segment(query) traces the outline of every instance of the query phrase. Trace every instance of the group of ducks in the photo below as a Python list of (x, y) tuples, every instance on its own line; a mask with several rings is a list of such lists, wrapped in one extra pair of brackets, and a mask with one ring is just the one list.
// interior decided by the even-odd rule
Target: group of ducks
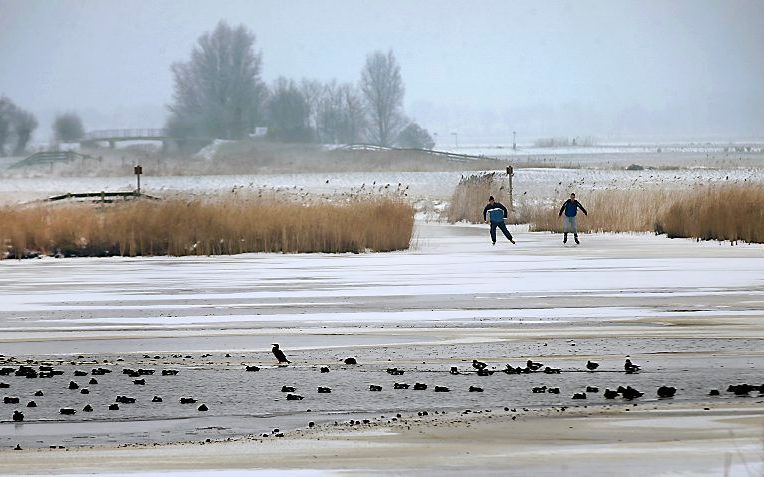
[[(18, 368), (12, 367), (6, 367), (0, 368), (0, 375), (8, 376), (12, 373), (16, 376), (25, 377), (29, 379), (40, 378), (46, 378), (63, 375), (64, 371), (55, 369), (49, 365), (41, 365), (35, 368), (21, 364)], [(92, 376), (87, 385), (98, 385), (98, 380), (93, 376), (102, 376), (113, 372), (110, 368), (96, 367), (89, 372), (77, 369), (72, 373), (76, 377)], [(115, 402), (108, 405), (108, 410), (113, 411), (119, 410), (119, 404), (136, 404), (136, 398), (122, 395), (116, 395)], [(141, 369), (135, 370), (125, 367), (121, 372), (131, 378), (154, 375), (155, 370), (149, 369)], [(86, 395), (90, 394), (90, 389), (82, 387), (75, 380), (71, 380), (66, 387), (70, 390), (79, 390), (80, 394)], [(15, 409), (11, 419), (15, 422), (23, 422), (25, 418), (24, 413)], [(20, 404), (20, 398), (13, 396), (5, 396), (2, 402), (6, 404)], [(59, 408), (59, 415), (75, 415), (77, 410), (70, 407)], [(176, 376), (180, 371), (173, 369), (166, 369), (161, 372), (161, 376)], [(188, 397), (181, 397), (178, 401), (182, 404), (194, 404), (198, 400)], [(93, 412), (95, 408), (90, 404), (86, 404), (81, 410), (86, 413)], [(132, 380), (134, 385), (146, 385), (145, 378)], [(26, 404), (27, 408), (38, 408), (36, 401), (31, 400)], [(151, 402), (160, 403), (164, 401), (161, 396), (154, 396)], [(196, 408), (201, 412), (209, 411), (204, 403)], [(38, 390), (34, 393), (34, 397), (44, 397), (43, 390)], [(9, 384), (0, 382), (0, 388), (10, 388)]]
[[(49, 365), (41, 365), (36, 368), (20, 364), (18, 367), (0, 367), (0, 376), (12, 374), (29, 378), (48, 378), (64, 374), (64, 371), (58, 370)], [(525, 374), (541, 372), (547, 374), (560, 374), (562, 369), (547, 366), (529, 359), (524, 366), (513, 367), (509, 364), (499, 371), (508, 374)], [(627, 400), (637, 399), (645, 394), (630, 386), (618, 386), (615, 390), (605, 389), (602, 395), (607, 399), (614, 399), (619, 396)], [(145, 376), (155, 375), (154, 369), (137, 369), (123, 368), (122, 373), (133, 379), (133, 385), (146, 385)], [(92, 375), (88, 385), (97, 385), (99, 381), (93, 376), (102, 376), (113, 371), (107, 368), (95, 367), (90, 372), (75, 370), (73, 375), (82, 377)], [(753, 386), (746, 384), (729, 386), (728, 391), (740, 395), (745, 395), (754, 390), (764, 393), (764, 386)], [(474, 359), (471, 366), (479, 376), (490, 376), (495, 372), (484, 362)], [(272, 346), (272, 352), (279, 365), (287, 365), (291, 362), (276, 342)], [(134, 404), (137, 398), (118, 395), (113, 403), (108, 406), (108, 410), (119, 410), (119, 404)], [(416, 390), (428, 390), (428, 384), (418, 382), (412, 385), (396, 382), (392, 388), (399, 390), (412, 388)], [(287, 401), (298, 401), (305, 398), (295, 392), (295, 388), (291, 386), (283, 386), (281, 391), (285, 393)], [(676, 388), (669, 386), (660, 386), (657, 391), (658, 398), (669, 398), (675, 396)], [(560, 394), (560, 388), (541, 386), (532, 388), (532, 393), (543, 393)], [(637, 373), (642, 369), (627, 358), (624, 364), (624, 373), (629, 374)], [(587, 386), (586, 391), (573, 394), (572, 399), (587, 399), (587, 393), (599, 393), (599, 388)], [(89, 390), (81, 387), (76, 381), (70, 381), (67, 389), (78, 390), (82, 394), (89, 394)], [(387, 374), (395, 376), (404, 375), (404, 370), (395, 367), (386, 369)], [(15, 409), (12, 418), (14, 422), (24, 422), (24, 413)], [(589, 360), (585, 366), (587, 371), (594, 372), (599, 368), (600, 364)], [(2, 401), (7, 404), (19, 404), (20, 398), (6, 395)], [(190, 397), (181, 397), (178, 401), (182, 404), (196, 404), (197, 400)], [(180, 372), (174, 369), (161, 370), (161, 376), (175, 376)], [(72, 408), (61, 408), (58, 412), (62, 415), (74, 415), (77, 411)], [(332, 393), (332, 388), (320, 385), (317, 389), (318, 394)], [(345, 365), (358, 365), (356, 358), (349, 357), (342, 360)], [(369, 391), (374, 392), (382, 391), (382, 385), (370, 384)], [(434, 386), (434, 392), (450, 392), (449, 388), (445, 386)], [(483, 388), (476, 386), (469, 386), (469, 392), (483, 392)], [(93, 407), (89, 403), (83, 407), (82, 412), (93, 412)], [(454, 365), (449, 372), (454, 375), (463, 374)], [(153, 396), (152, 403), (164, 402), (162, 396)], [(246, 366), (246, 371), (260, 371), (259, 366)], [(205, 404), (200, 404), (196, 410), (203, 412), (209, 410)], [(320, 366), (321, 374), (331, 371), (328, 366)], [(37, 407), (37, 403), (32, 400), (27, 403), (27, 407), (32, 408)], [(7, 388), (11, 386), (0, 381), (0, 388)], [(44, 395), (41, 389), (33, 394), (38, 397)], [(718, 390), (712, 390), (709, 395), (719, 395)]]
[[(545, 366), (541, 363), (528, 359), (524, 367), (520, 366), (514, 367), (508, 363), (501, 372), (508, 374), (526, 374), (540, 372), (547, 374), (560, 374), (562, 369)], [(613, 399), (619, 395), (629, 400), (641, 397), (643, 393), (629, 386), (625, 387), (620, 386), (614, 391), (607, 389), (603, 394), (606, 399)], [(495, 371), (488, 368), (488, 364), (473, 358), (472, 366), (478, 376), (491, 376)], [(272, 343), (272, 352), (279, 365), (291, 364), (278, 343)], [(639, 372), (641, 368), (626, 357), (624, 365), (624, 371), (627, 375)], [(294, 394), (295, 388), (288, 386), (282, 386), (282, 392), (287, 392), (286, 400), (303, 400), (303, 396)], [(532, 393), (545, 393), (560, 394), (559, 388), (542, 386), (532, 388)], [(658, 390), (658, 397), (672, 397), (676, 391), (674, 387), (662, 386)], [(599, 368), (599, 363), (588, 360), (586, 364), (586, 370), (593, 372)], [(386, 372), (391, 375), (403, 375), (404, 371), (397, 368), (387, 368)], [(410, 388), (409, 384), (395, 382), (393, 388), (397, 390)], [(379, 392), (383, 389), (381, 385), (371, 384), (368, 390), (372, 392)], [(449, 392), (450, 388), (443, 386), (434, 386), (434, 392)], [(413, 390), (427, 390), (427, 385), (422, 383), (415, 383)], [(345, 359), (344, 363), (350, 365), (357, 365), (357, 360), (351, 357)], [(483, 388), (476, 386), (469, 386), (469, 392), (484, 392)], [(586, 399), (586, 393), (575, 393), (571, 399)], [(331, 393), (331, 389), (327, 387), (318, 387), (318, 393)], [(452, 366), (449, 372), (453, 375), (461, 374), (457, 366)], [(246, 371), (257, 371), (261, 368), (256, 366), (246, 366)], [(598, 388), (587, 386), (586, 392), (599, 392)], [(320, 372), (329, 372), (328, 367), (322, 367)]]
[[(509, 364), (500, 371), (509, 374), (528, 374), (541, 371), (546, 374), (560, 374), (562, 369), (545, 366), (541, 363), (535, 362), (530, 359), (528, 359), (524, 367), (519, 366), (514, 367)], [(473, 358), (472, 367), (476, 370), (478, 375), (492, 375), (493, 371), (487, 369), (487, 364)], [(641, 368), (639, 365), (634, 364), (627, 358), (624, 364), (624, 371), (628, 374), (633, 374), (639, 372)], [(594, 371), (599, 368), (600, 364), (589, 360), (586, 364), (587, 371)], [(457, 367), (451, 367), (450, 374), (459, 374)]]

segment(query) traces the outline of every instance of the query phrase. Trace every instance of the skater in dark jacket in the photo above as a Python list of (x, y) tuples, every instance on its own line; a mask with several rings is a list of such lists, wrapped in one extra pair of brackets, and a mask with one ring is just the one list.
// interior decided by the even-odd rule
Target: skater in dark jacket
[(483, 211), (484, 221), (488, 222), (490, 218), (490, 233), (493, 245), (496, 245), (496, 228), (498, 227), (512, 244), (516, 244), (513, 239), (504, 222), (507, 217), (507, 210), (505, 206), (500, 203), (495, 201), (493, 196), (490, 196), (488, 204), (485, 207)]
[(571, 193), (569, 198), (563, 204), (559, 212), (558, 216), (562, 216), (564, 211), (565, 217), (563, 227), (564, 236), (563, 243), (567, 242), (568, 233), (574, 233), (574, 240), (576, 244), (580, 244), (578, 237), (576, 220), (577, 210), (580, 208), (585, 215), (589, 215), (586, 210), (575, 198), (575, 193)]

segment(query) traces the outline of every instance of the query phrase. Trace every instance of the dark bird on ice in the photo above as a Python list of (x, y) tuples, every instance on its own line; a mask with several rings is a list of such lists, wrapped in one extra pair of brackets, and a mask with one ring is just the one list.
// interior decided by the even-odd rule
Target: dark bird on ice
[(625, 372), (630, 374), (633, 373), (637, 372), (640, 370), (640, 366), (633, 364), (628, 357), (625, 361), (624, 368)]
[(586, 367), (589, 371), (593, 371), (597, 369), (599, 367), (599, 363), (594, 362), (590, 361), (587, 361)]
[(273, 346), (272, 351), (272, 352), (278, 361), (279, 364), (289, 364), (290, 362), (286, 357), (282, 350), (279, 348), (279, 344), (275, 343), (271, 345)]
[(487, 364), (483, 362), (473, 359), (472, 366), (477, 370), (481, 370), (485, 368), (486, 368)]
[(613, 399), (618, 396), (619, 393), (618, 392), (614, 390), (606, 389), (603, 394), (603, 396), (607, 399)]
[(541, 363), (533, 362), (533, 361), (529, 359), (526, 364), (526, 367), (532, 371), (535, 371), (541, 368), (544, 365)]
[(667, 386), (663, 385), (665, 386), (660, 386), (657, 391), (657, 396), (661, 398), (669, 398), (674, 396), (676, 392), (676, 388), (675, 387)]
[(644, 395), (644, 393), (637, 390), (637, 389), (630, 387), (632, 386), (627, 386), (626, 388), (621, 391), (621, 395), (622, 395), (624, 399), (631, 400), (640, 397)]

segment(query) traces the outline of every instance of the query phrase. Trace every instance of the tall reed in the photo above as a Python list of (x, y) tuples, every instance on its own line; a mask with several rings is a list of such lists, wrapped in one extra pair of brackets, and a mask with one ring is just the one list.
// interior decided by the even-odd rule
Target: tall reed
[[(688, 189), (664, 188), (638, 189), (610, 189), (579, 191), (577, 198), (589, 212), (588, 217), (579, 212), (577, 225), (580, 232), (647, 232), (664, 233), (671, 237), (685, 237), (706, 240), (726, 240), (764, 243), (764, 184), (731, 184), (698, 186)], [(464, 220), (482, 223), (481, 213), (488, 195), (494, 195), (498, 200), (502, 200), (504, 191), (499, 185), (498, 179), (490, 174), (472, 176), (462, 179), (457, 187), (448, 210), (448, 222)], [(530, 223), (530, 231), (545, 231), (562, 232), (562, 220), (558, 215), (565, 196), (555, 200), (531, 203), (521, 199), (515, 209), (515, 214), (511, 217), (514, 222)]]
[(706, 240), (719, 240), (742, 241), (752, 243), (764, 243), (764, 184), (739, 185), (709, 186), (692, 190), (675, 199), (663, 212), (658, 220), (660, 229), (670, 237), (691, 237)]
[[(677, 193), (663, 189), (653, 189), (649, 190), (603, 190), (581, 191), (577, 198), (589, 213), (588, 217), (579, 211), (577, 218), (577, 224), (579, 232), (617, 232), (650, 231), (656, 230), (657, 222), (671, 202), (672, 197)], [(523, 207), (522, 213), (526, 221), (530, 223), (532, 231), (547, 231), (562, 232), (562, 220), (559, 216), (560, 207), (566, 198), (562, 198), (555, 202)]]
[(447, 210), (447, 220), (451, 223), (463, 221), (475, 223), (482, 223), (484, 219), (481, 212), (488, 201), (489, 196), (494, 196), (495, 200), (502, 203), (507, 207), (510, 214), (508, 219), (513, 220), (511, 203), (509, 203), (508, 182), (505, 174), (494, 172), (489, 173), (480, 173), (462, 177), (455, 190)]
[[(697, 238), (703, 240), (725, 240), (764, 243), (764, 186), (756, 183), (700, 186), (685, 190), (663, 189), (635, 190), (601, 190), (581, 193), (578, 198), (589, 212), (588, 216), (578, 215), (578, 229), (582, 232), (647, 232), (664, 233), (671, 237)], [(558, 216), (560, 204), (536, 205), (522, 211), (531, 225), (531, 230), (562, 231), (562, 221)]]
[(408, 248), (413, 229), (414, 209), (410, 204), (391, 198), (354, 199), (342, 204), (321, 201), (304, 204), (290, 199), (227, 196), (215, 198), (171, 199), (159, 202), (139, 201), (104, 206), (88, 204), (51, 205), (45, 204), (23, 207), (0, 207), (0, 241), (9, 256), (19, 256), (30, 250), (42, 253), (84, 256), (196, 255), (234, 254), (248, 252), (350, 252), (399, 250)]

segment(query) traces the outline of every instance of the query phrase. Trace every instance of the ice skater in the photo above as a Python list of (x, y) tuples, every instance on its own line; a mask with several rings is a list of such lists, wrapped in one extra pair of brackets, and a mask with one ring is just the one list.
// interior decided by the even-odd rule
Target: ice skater
[(563, 243), (567, 243), (568, 233), (573, 233), (575, 243), (580, 244), (578, 237), (576, 220), (577, 210), (580, 208), (584, 215), (588, 215), (587, 211), (575, 197), (575, 193), (571, 193), (569, 198), (563, 204), (559, 212), (558, 216), (561, 217), (564, 211), (565, 217), (563, 224), (563, 230), (564, 234)]
[(499, 202), (496, 202), (493, 196), (489, 196), (489, 201), (483, 210), (484, 222), (488, 222), (490, 217), (490, 233), (493, 245), (496, 245), (496, 228), (498, 227), (509, 241), (513, 244), (515, 243), (511, 234), (507, 228), (504, 221), (507, 217), (507, 208)]

